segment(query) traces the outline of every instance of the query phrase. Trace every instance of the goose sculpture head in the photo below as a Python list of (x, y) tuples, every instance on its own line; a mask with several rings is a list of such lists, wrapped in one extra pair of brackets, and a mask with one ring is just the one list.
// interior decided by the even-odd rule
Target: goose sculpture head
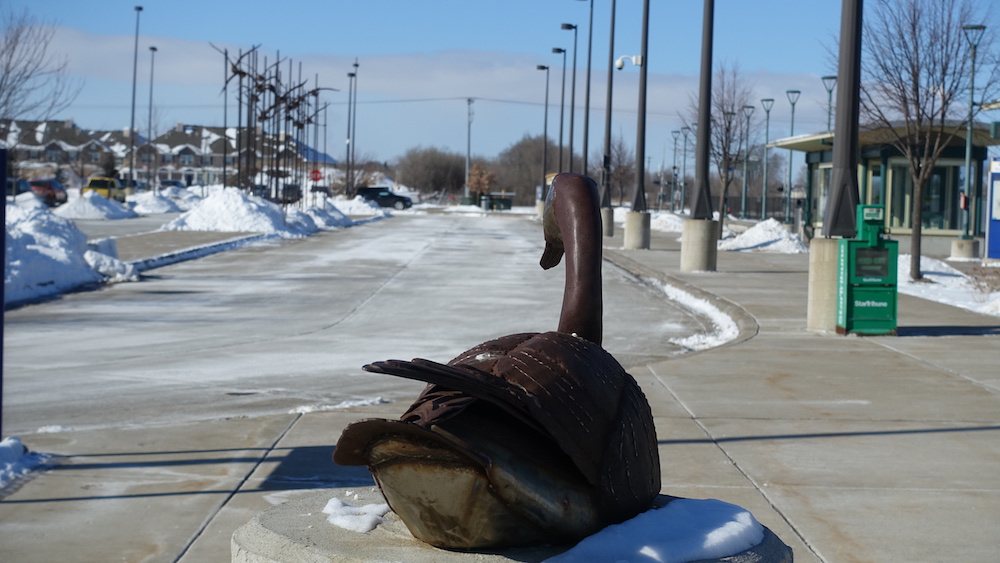
[(444, 364), (422, 359), (381, 361), (365, 366), (364, 370), (428, 382), (428, 386), (398, 420), (368, 419), (354, 422), (343, 431), (332, 458), (340, 465), (368, 465), (386, 500), (414, 536), (434, 546), (457, 549), (478, 549), (577, 541), (610, 524), (622, 522), (649, 508), (660, 490), (660, 468), (651, 410), (638, 384), (600, 344), (602, 335), (601, 258), (601, 227), (596, 186), (589, 177), (561, 173), (554, 179), (543, 213), (545, 245), (540, 265), (548, 270), (565, 258), (566, 278), (558, 329), (551, 332), (514, 334), (481, 343)]

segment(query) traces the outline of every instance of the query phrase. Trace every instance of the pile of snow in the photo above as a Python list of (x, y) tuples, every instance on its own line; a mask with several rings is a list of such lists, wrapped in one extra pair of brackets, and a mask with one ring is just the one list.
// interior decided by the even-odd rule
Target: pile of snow
[(683, 232), (683, 226), (684, 218), (671, 212), (657, 212), (652, 214), (650, 224), (651, 230), (663, 232)]
[(192, 209), (203, 198), (189, 189), (172, 186), (170, 187), (162, 188), (158, 190), (158, 195), (173, 201), (176, 206), (182, 211), (186, 211)]
[(618, 525), (609, 526), (584, 539), (571, 549), (545, 561), (553, 563), (576, 563), (640, 561), (663, 563), (681, 563), (711, 559), (719, 559), (737, 554), (760, 544), (764, 538), (764, 528), (748, 511), (738, 506), (716, 500), (675, 499), (662, 508), (652, 509)]
[(296, 223), (287, 224), (285, 214), (280, 206), (232, 187), (228, 187), (213, 192), (196, 206), (163, 226), (160, 230), (239, 232), (250, 232), (270, 234), (284, 238), (299, 238), (305, 235)]
[(718, 250), (739, 251), (752, 251), (790, 254), (807, 253), (809, 249), (802, 241), (799, 235), (790, 233), (782, 224), (773, 218), (770, 218), (757, 224), (731, 239), (720, 241), (718, 245)]
[(343, 212), (332, 202), (324, 198), (319, 206), (307, 208), (305, 211), (317, 225), (323, 228), (334, 228), (349, 227), (353, 225), (354, 221)]
[(127, 197), (127, 201), (133, 204), (133, 211), (142, 214), (156, 214), (178, 212), (182, 211), (181, 207), (172, 199), (160, 194), (149, 191), (131, 195)]
[(348, 199), (343, 196), (338, 196), (333, 200), (333, 204), (344, 214), (351, 216), (378, 216), (382, 217), (391, 215), (389, 213), (376, 204), (365, 199), (358, 195), (352, 199)]
[(110, 200), (93, 191), (87, 191), (77, 198), (71, 200), (67, 203), (55, 208), (55, 213), (67, 219), (122, 219), (136, 217), (136, 213), (114, 200)]
[(46, 462), (52, 456), (45, 454), (40, 454), (28, 451), (19, 439), (15, 437), (9, 437), (0, 441), (0, 490), (6, 486)]
[(88, 249), (86, 236), (70, 221), (43, 209), (22, 207), (7, 203), (6, 208), (6, 258), (4, 282), (5, 286), (5, 303), (22, 301), (60, 294), (82, 285), (102, 281), (102, 276), (89, 265), (84, 256)]
[(911, 281), (909, 274), (911, 255), (902, 253), (898, 258), (897, 281), (897, 292), (966, 309), (988, 315), (1000, 316), (1000, 291), (985, 293), (979, 292), (970, 278), (942, 261), (922, 256), (920, 262), (920, 268), (924, 278), (918, 282)]

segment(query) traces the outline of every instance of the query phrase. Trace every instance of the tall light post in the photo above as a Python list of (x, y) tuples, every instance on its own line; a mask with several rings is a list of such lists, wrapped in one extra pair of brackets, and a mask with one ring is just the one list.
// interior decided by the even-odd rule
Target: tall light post
[(744, 147), (743, 170), (741, 206), (741, 219), (746, 220), (746, 214), (748, 190), (748, 158), (750, 149), (749, 145), (750, 123), (751, 118), (756, 106), (749, 105), (745, 105), (742, 109), (746, 119), (746, 125), (744, 133), (745, 140)]
[[(789, 149), (787, 181), (785, 189), (786, 193), (785, 212), (785, 224), (791, 223), (791, 207), (792, 185), (792, 167), (793, 151)], [(794, 125), (795, 105), (801, 93), (799, 90), (787, 90), (786, 94), (791, 106), (791, 117), (790, 136), (794, 136)]]
[(761, 103), (766, 115), (765, 122), (765, 136), (763, 160), (763, 168), (761, 212), (760, 220), (767, 220), (767, 186), (769, 178), (768, 175), (768, 161), (769, 123), (769, 115), (774, 103), (774, 98), (763, 98)]
[[(353, 84), (353, 107), (351, 111), (351, 126), (350, 160), (352, 168), (352, 173), (356, 175), (356, 171), (353, 170), (356, 164), (356, 128), (357, 120), (356, 113), (358, 102), (358, 75), (359, 64), (357, 58), (353, 64), (353, 73), (354, 77)], [(354, 180), (352, 176), (351, 183), (353, 189)]]
[(142, 6), (135, 6), (136, 18), (136, 25), (134, 45), (134, 53), (133, 76), (131, 107), (131, 114), (129, 135), (130, 141), (130, 160), (127, 189), (133, 188), (135, 157), (135, 107), (137, 76), (138, 42), (140, 14), (143, 9)]
[(973, 129), (974, 91), (975, 65), (977, 46), (985, 31), (985, 25), (976, 25), (968, 24), (961, 27), (970, 46), (971, 67), (966, 141), (965, 162), (965, 180), (964, 185), (962, 219), (962, 229), (963, 233), (960, 238), (967, 239), (971, 238), (970, 232), (971, 182), (973, 176), (971, 158)]
[(828, 110), (827, 131), (832, 131), (832, 114), (833, 106), (832, 97), (837, 81), (837, 75), (829, 75), (821, 77), (824, 87), (828, 94)]
[(350, 72), (346, 74), (349, 79), (348, 94), (349, 95), (347, 113), (347, 128), (345, 146), (345, 169), (346, 171), (344, 184), (345, 190), (345, 196), (350, 197), (350, 180), (352, 175), (351, 164), (352, 128), (352, 114), (354, 90), (354, 86), (356, 75), (354, 72)]
[(569, 172), (573, 172), (573, 152), (574, 130), (575, 102), (575, 98), (577, 47), (577, 39), (578, 29), (576, 25), (567, 23), (563, 23), (560, 29), (567, 30), (573, 30), (574, 35), (573, 46), (573, 67), (571, 81), (571, 98), (570, 109), (569, 132), (568, 131), (569, 141), (568, 145), (569, 153), (568, 166)]
[(612, 114), (613, 72), (615, 60), (614, 49), (616, 0), (611, 0), (607, 79), (604, 141), (601, 177), (601, 201), (602, 213), (604, 232), (604, 236), (613, 236), (613, 214), (611, 210), (611, 136)]
[(675, 211), (675, 207), (677, 183), (677, 142), (681, 134), (680, 130), (672, 130), (671, 134), (673, 141), (673, 154), (672, 177), (672, 187), (670, 195), (671, 199), (670, 206), (671, 213)]
[[(150, 145), (153, 138), (152, 121), (153, 98), (154, 72), (154, 61), (157, 50), (156, 46), (150, 46), (149, 49), (151, 55), (150, 62), (150, 78), (149, 103), (147, 129), (147, 145)], [(150, 170), (147, 174), (147, 189), (151, 189), (152, 181), (151, 175), (152, 169), (156, 164), (155, 157), (150, 164)]]
[(686, 165), (687, 159), (686, 154), (688, 143), (688, 136), (691, 132), (691, 127), (685, 126), (680, 129), (683, 137), (682, 156), (681, 187), (681, 194), (680, 203), (681, 207), (680, 212), (684, 214), (684, 206), (686, 201)]
[(544, 201), (547, 196), (546, 190), (547, 162), (547, 146), (548, 142), (547, 133), (548, 108), (549, 96), (549, 75), (550, 67), (546, 65), (537, 65), (537, 70), (544, 70), (546, 75), (545, 84), (545, 98), (543, 128), (542, 155), (541, 178), (541, 200)]
[(558, 172), (563, 172), (563, 141), (564, 119), (565, 93), (566, 58), (566, 50), (562, 48), (553, 48), (551, 53), (563, 55), (562, 74), (561, 100), (560, 105), (559, 136), (559, 159)]
[(591, 61), (593, 22), (593, 0), (589, 0), (588, 46), (587, 47), (587, 64), (584, 105), (585, 109), (583, 124), (582, 165), (582, 173), (588, 176), (588, 165), (589, 130), (590, 94), (591, 70)]
[(471, 156), (471, 128), (474, 115), (473, 106), (474, 98), (467, 98), (467, 110), (468, 114), (467, 129), (467, 148), (465, 162), (465, 187), (464, 194), (467, 199), (469, 196), (469, 192)]

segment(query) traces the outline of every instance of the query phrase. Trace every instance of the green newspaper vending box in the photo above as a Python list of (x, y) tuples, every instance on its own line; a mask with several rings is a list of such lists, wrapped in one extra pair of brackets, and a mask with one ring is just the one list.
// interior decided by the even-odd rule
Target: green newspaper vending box
[(884, 230), (884, 206), (858, 205), (857, 210), (857, 234), (855, 239), (840, 239), (838, 259), (837, 334), (853, 333), (873, 335), (896, 334), (897, 326), (897, 274), (898, 242), (882, 238)]

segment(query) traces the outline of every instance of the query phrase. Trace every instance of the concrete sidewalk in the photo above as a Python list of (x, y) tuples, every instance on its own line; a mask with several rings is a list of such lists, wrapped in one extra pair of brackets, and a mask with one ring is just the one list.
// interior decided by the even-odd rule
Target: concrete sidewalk
[[(605, 257), (641, 278), (659, 279), (710, 300), (737, 320), (741, 337), (726, 346), (677, 358), (626, 366), (642, 385), (656, 416), (665, 494), (694, 498), (715, 498), (743, 506), (793, 548), (798, 562), (989, 561), (1000, 559), (1000, 359), (1000, 320), (903, 295), (899, 297), (899, 337), (843, 337), (805, 331), (808, 256), (722, 252), (715, 273), (680, 273), (677, 233), (654, 233), (651, 251), (623, 251), (620, 233), (606, 242)], [(0, 539), (4, 561), (229, 561), (232, 532), (269, 506), (325, 487), (372, 486), (366, 469), (333, 467), (329, 457), (344, 425), (363, 417), (396, 417), (406, 405), (386, 404), (335, 411), (229, 419), (191, 425), (37, 434), (24, 441), (35, 451), (64, 452), (65, 458), (0, 501)], [(85, 521), (77, 509), (85, 503), (91, 506)]]

